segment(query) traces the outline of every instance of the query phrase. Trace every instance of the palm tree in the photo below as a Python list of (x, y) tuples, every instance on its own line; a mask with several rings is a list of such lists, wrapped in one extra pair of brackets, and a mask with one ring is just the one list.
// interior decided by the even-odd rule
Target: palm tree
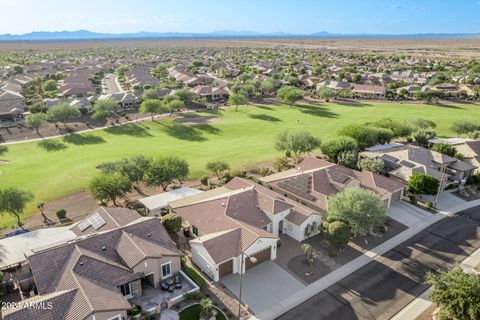
[(200, 316), (204, 318), (209, 319), (212, 315), (214, 308), (214, 306), (212, 300), (208, 298), (205, 298), (200, 301)]

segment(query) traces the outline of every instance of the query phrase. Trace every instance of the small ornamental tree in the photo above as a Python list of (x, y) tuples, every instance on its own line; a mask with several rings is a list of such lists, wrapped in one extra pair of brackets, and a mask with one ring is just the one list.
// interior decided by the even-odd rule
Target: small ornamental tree
[(313, 265), (314, 262), (318, 259), (319, 255), (319, 254), (310, 244), (306, 243), (305, 243), (301, 245), (301, 247), (304, 253), (305, 257), (305, 261), (306, 261), (308, 265)]
[(229, 164), (224, 161), (213, 161), (207, 163), (206, 168), (211, 172), (216, 175), (219, 180), (221, 180), (223, 176), (223, 173), (229, 170), (230, 168)]
[(29, 128), (35, 129), (38, 136), (39, 134), (40, 136), (39, 129), (43, 123), (47, 120), (47, 118), (46, 114), (42, 113), (31, 113), (25, 117), (25, 125)]
[(328, 224), (328, 233), (330, 241), (336, 246), (340, 248), (344, 248), (348, 243), (350, 239), (351, 235), (351, 228), (345, 223), (341, 221), (334, 221)]
[(233, 93), (229, 96), (228, 100), (228, 104), (231, 106), (235, 106), (235, 111), (237, 111), (239, 105), (243, 105), (248, 103), (248, 99), (244, 94), (240, 93)]
[(428, 273), (426, 277), (426, 283), (433, 287), (428, 297), (440, 307), (440, 319), (451, 319), (474, 320), (480, 319), (480, 276), (470, 273), (466, 273), (458, 264), (446, 271), (442, 271), (438, 273)]
[(289, 164), (288, 163), (288, 158), (286, 157), (279, 157), (277, 158), (276, 158), (272, 165), (274, 169), (278, 172), (280, 172), (288, 168)]
[(330, 161), (335, 162), (333, 163), (338, 163), (338, 158), (341, 153), (346, 152), (358, 152), (358, 146), (356, 140), (350, 137), (345, 136), (341, 136), (334, 139), (322, 143), (321, 149), (322, 153), (326, 155)]
[(17, 222), (17, 226), (23, 229), (21, 218), (27, 204), (34, 199), (34, 195), (30, 192), (21, 190), (15, 187), (11, 187), (0, 191), (0, 214), (7, 213), (14, 217)]
[(407, 185), (407, 190), (413, 194), (422, 195), (434, 195), (438, 192), (439, 184), (439, 180), (429, 175), (421, 173), (414, 173), (410, 178)]
[(386, 171), (385, 166), (383, 160), (382, 160), (378, 158), (365, 158), (360, 161), (358, 166), (361, 171), (369, 171), (375, 173), (381, 174), (385, 174)]
[(361, 235), (366, 235), (372, 232), (375, 227), (381, 225), (384, 221), (386, 210), (383, 200), (377, 194), (372, 191), (358, 187), (350, 187), (328, 198), (328, 208), (327, 221), (345, 221), (351, 228), (354, 236)]
[(457, 153), (457, 151), (455, 147), (454, 146), (447, 143), (437, 143), (432, 146), (431, 150), (447, 155), (451, 157), (455, 157)]
[(174, 213), (171, 213), (167, 214), (161, 218), (161, 222), (167, 231), (171, 233), (176, 233), (180, 231), (182, 226), (182, 220), (180, 216)]

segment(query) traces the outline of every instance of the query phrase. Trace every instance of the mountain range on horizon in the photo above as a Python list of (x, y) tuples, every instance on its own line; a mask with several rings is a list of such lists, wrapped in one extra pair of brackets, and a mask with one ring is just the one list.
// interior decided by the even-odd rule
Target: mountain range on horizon
[(427, 33), (405, 34), (353, 34), (331, 33), (323, 31), (307, 34), (299, 34), (283, 32), (272, 32), (266, 33), (251, 31), (244, 31), (222, 30), (206, 33), (172, 32), (150, 32), (142, 31), (131, 33), (102, 33), (85, 30), (78, 30), (74, 31), (38, 31), (22, 34), (0, 34), (0, 41), (40, 41), (51, 40), (55, 41), (66, 40), (102, 40), (115, 39), (119, 40), (124, 39), (157, 39), (180, 38), (213, 38), (236, 37), (304, 37), (309, 38), (334, 37), (373, 38), (476, 38), (480, 38), (480, 33)]

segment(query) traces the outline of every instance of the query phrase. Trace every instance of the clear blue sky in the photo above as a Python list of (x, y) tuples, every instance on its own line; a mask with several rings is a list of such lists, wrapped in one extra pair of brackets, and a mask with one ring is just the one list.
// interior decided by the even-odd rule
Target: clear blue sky
[(469, 33), (480, 32), (480, 0), (304, 0), (156, 0), (0, 0), (1, 15), (0, 24), (0, 33), (26, 33), (32, 31), (55, 31), (85, 29), (98, 32), (110, 32), (115, 33), (144, 31), (167, 32), (208, 32), (220, 30), (245, 30), (267, 32), (311, 33), (324, 30), (334, 33), (377, 33), (388, 34), (411, 33)]

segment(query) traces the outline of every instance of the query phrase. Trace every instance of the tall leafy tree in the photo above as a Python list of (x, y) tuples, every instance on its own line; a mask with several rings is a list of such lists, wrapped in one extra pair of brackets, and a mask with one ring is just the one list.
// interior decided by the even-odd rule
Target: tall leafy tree
[(36, 130), (37, 135), (40, 135), (39, 130), (39, 129), (43, 123), (47, 120), (47, 118), (46, 114), (42, 113), (31, 113), (25, 117), (25, 125), (28, 127)]
[(285, 87), (281, 87), (277, 92), (277, 95), (280, 100), (284, 102), (289, 104), (291, 106), (296, 102), (299, 100), (303, 99), (303, 92), (299, 89), (295, 87), (291, 86), (283, 86)]
[(184, 160), (180, 159), (176, 157), (169, 156), (167, 157), (162, 157), (151, 160), (149, 165), (145, 172), (145, 181), (150, 185), (163, 187), (161, 188), (166, 191), (168, 187), (176, 180), (180, 181), (184, 179), (188, 176), (188, 170), (189, 172), (188, 163)]
[(408, 191), (414, 194), (423, 195), (434, 195), (438, 192), (439, 184), (439, 180), (429, 175), (421, 173), (414, 173), (410, 178), (408, 182), (407, 187)]
[(93, 109), (94, 111), (92, 115), (92, 118), (97, 120), (110, 118), (111, 116), (115, 111), (118, 107), (119, 105), (117, 101), (113, 99), (109, 99), (107, 100), (97, 100), (94, 104)]
[(149, 113), (151, 117), (152, 121), (154, 121), (154, 115), (159, 114), (167, 111), (163, 104), (161, 100), (155, 99), (147, 99), (142, 102), (139, 109), (139, 112), (144, 114)]
[(105, 205), (108, 201), (112, 201), (115, 206), (118, 206), (116, 201), (118, 198), (125, 197), (126, 193), (132, 189), (132, 184), (127, 177), (118, 172), (108, 174), (103, 173), (92, 180), (89, 186), (90, 192), (94, 198), (100, 201)]
[(355, 139), (350, 137), (342, 136), (338, 137), (322, 143), (321, 148), (322, 153), (326, 155), (330, 161), (335, 162), (333, 163), (338, 163), (339, 156), (346, 152), (350, 152), (357, 153), (358, 151), (358, 145)]
[(308, 132), (304, 131), (301, 131), (290, 133), (288, 131), (284, 131), (279, 134), (276, 139), (275, 147), (278, 151), (282, 151), (294, 154), (296, 158), (301, 154), (310, 152), (319, 147), (321, 143), (320, 139), (316, 138)]
[(66, 121), (71, 118), (77, 118), (81, 116), (81, 113), (78, 107), (72, 106), (70, 104), (66, 103), (61, 103), (51, 107), (47, 112), (47, 114), (49, 118), (55, 121), (61, 122), (65, 127), (66, 125)]
[(430, 299), (440, 307), (440, 319), (450, 319), (473, 320), (480, 319), (480, 276), (469, 273), (465, 273), (459, 265), (455, 265), (447, 271), (441, 271), (438, 273), (428, 273), (426, 277), (426, 283), (432, 287), (430, 294)]
[(327, 221), (342, 221), (347, 223), (351, 228), (354, 235), (366, 235), (372, 232), (375, 227), (381, 225), (384, 221), (386, 210), (384, 203), (380, 196), (372, 191), (358, 187), (345, 188), (344, 190), (328, 198), (328, 206)]
[(248, 100), (246, 96), (242, 93), (233, 93), (229, 96), (228, 100), (228, 104), (232, 106), (235, 106), (235, 111), (239, 110), (238, 109), (238, 106), (241, 105), (248, 103)]
[(21, 218), (27, 204), (34, 199), (34, 195), (30, 192), (24, 191), (14, 187), (11, 187), (0, 191), (0, 213), (7, 213), (11, 215), (15, 218), (17, 222), (17, 226), (23, 229)]

